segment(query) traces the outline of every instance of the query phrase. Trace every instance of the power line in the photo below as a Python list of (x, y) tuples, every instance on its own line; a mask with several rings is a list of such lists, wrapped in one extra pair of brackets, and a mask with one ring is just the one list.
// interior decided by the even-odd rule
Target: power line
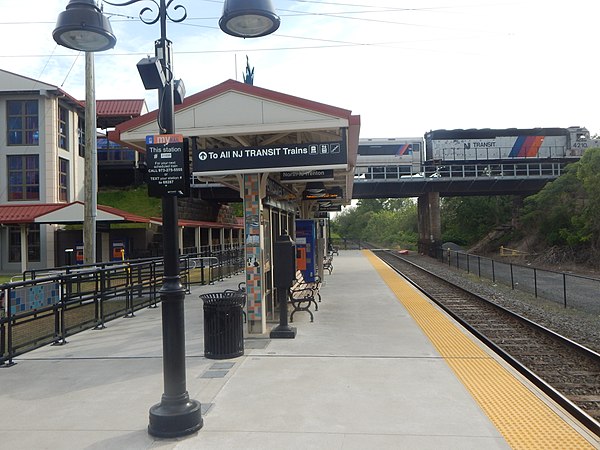
[[(420, 8), (403, 8), (383, 7), (376, 5), (364, 5), (311, 0), (293, 0), (299, 3), (310, 3), (337, 6), (347, 6), (369, 8), (365, 11), (349, 11), (333, 13), (307, 12), (301, 12), (279, 9), (279, 11), (290, 12), (289, 17), (298, 16), (321, 16), (330, 18), (388, 24), (406, 27), (416, 27), (438, 29), (453, 31), (464, 31), (464, 29), (444, 27), (422, 24), (402, 22), (364, 17), (348, 16), (353, 14), (360, 15), (376, 13), (414, 11), (428, 11), (452, 8), (450, 7)], [(387, 47), (398, 43), (382, 43), (356, 42), (300, 36), (286, 35), (277, 33), (273, 36), (290, 39), (305, 40), (334, 44), (344, 46), (378, 46)], [(217, 18), (195, 17), (188, 17), (186, 22), (174, 24), (198, 28), (204, 28), (212, 30), (218, 30), (217, 26), (203, 25), (189, 22), (208, 20), (217, 20)], [(270, 51), (320, 49), (332, 48), (331, 44), (321, 46), (277, 47), (250, 51)], [(55, 22), (37, 21), (35, 22), (0, 22), (0, 25), (53, 24)], [(237, 52), (241, 50), (219, 50), (215, 51), (205, 50), (207, 51), (183, 52), (175, 53), (194, 54)], [(32, 58), (47, 57), (49, 55), (0, 55), (0, 58), (19, 58), (28, 57)], [(112, 22), (132, 22), (139, 20), (135, 17), (114, 14), (123, 18)], [(106, 56), (125, 56), (146, 55), (147, 53), (107, 53)], [(473, 32), (498, 34), (497, 32), (469, 30)], [(222, 0), (202, 0), (208, 2), (221, 3)], [(73, 55), (54, 55), (54, 51), (50, 56), (64, 57)], [(247, 48), (241, 51), (249, 51)], [(105, 11), (105, 14), (112, 14)]]

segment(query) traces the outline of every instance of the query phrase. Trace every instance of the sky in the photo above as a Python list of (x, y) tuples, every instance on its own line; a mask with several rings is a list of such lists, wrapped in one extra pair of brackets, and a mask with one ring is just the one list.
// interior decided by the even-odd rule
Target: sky
[[(173, 42), (175, 78), (183, 78), (188, 96), (232, 78), (242, 82), (247, 58), (255, 71), (254, 85), (346, 109), (361, 116), (361, 138), (418, 137), (432, 129), (481, 128), (514, 128), (586, 126), (592, 134), (600, 134), (598, 59), (600, 1), (594, 0), (344, 0), (272, 0), (282, 24), (273, 35), (255, 39), (240, 39), (224, 34), (218, 26), (223, 0), (174, 0), (188, 11), (185, 22), (167, 24), (167, 37)], [(59, 13), (64, 10), (69, 0), (0, 0), (0, 36), (5, 44), (0, 51), (0, 68), (57, 86), (79, 99), (84, 99), (85, 55), (56, 45), (51, 36)], [(133, 5), (116, 7), (104, 3), (104, 13), (109, 17), (118, 42), (113, 50), (95, 53), (96, 99), (145, 98), (150, 110), (157, 107), (157, 91), (145, 91), (135, 65), (140, 59), (154, 54), (154, 42), (160, 35), (159, 25), (145, 25), (138, 16), (143, 7), (156, 8), (154, 0), (143, 0)], [(169, 9), (171, 16), (178, 19), (182, 10)]]

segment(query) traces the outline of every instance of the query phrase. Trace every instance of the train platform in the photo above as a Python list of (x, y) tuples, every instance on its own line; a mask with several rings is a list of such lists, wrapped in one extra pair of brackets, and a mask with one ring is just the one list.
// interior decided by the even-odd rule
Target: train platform
[(106, 329), (86, 331), (69, 337), (66, 345), (45, 347), (18, 357), (14, 366), (0, 369), (0, 449), (201, 449), (362, 449), (600, 449), (597, 438), (587, 433), (535, 388), (483, 348), (458, 325), (368, 251), (342, 251), (334, 259), (334, 272), (326, 277), (321, 291), (323, 300), (312, 324), (307, 314), (297, 313), (293, 322), (299, 332), (295, 339), (270, 339), (267, 335), (246, 338), (244, 356), (228, 360), (204, 359), (202, 303), (199, 294), (236, 287), (242, 276), (209, 286), (195, 287), (186, 298), (187, 387), (190, 397), (202, 403), (204, 424), (201, 431), (181, 439), (157, 439), (147, 434), (148, 409), (160, 400), (163, 391), (161, 321), (160, 308), (141, 310), (133, 317), (109, 321)]

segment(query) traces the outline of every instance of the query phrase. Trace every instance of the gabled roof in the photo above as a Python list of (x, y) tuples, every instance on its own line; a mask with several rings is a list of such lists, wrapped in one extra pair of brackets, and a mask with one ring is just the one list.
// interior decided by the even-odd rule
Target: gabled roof
[(31, 93), (37, 93), (43, 96), (46, 92), (50, 92), (62, 98), (67, 102), (79, 109), (83, 109), (82, 103), (60, 88), (56, 86), (37, 80), (1, 69), (0, 70), (0, 92)]
[(143, 114), (148, 112), (144, 99), (121, 99), (117, 100), (97, 100), (96, 107), (98, 117), (109, 116), (125, 116), (138, 117)]
[[(84, 203), (77, 201), (66, 204), (34, 204), (0, 205), (0, 224), (28, 224), (32, 223), (45, 224), (51, 224), (82, 223), (84, 219)], [(105, 205), (97, 205), (97, 212), (96, 221), (101, 222), (125, 222), (162, 224), (162, 219), (145, 217)], [(178, 224), (180, 227), (203, 228), (232, 228), (236, 229), (243, 228), (243, 223), (228, 224), (213, 222), (181, 219)]]
[(52, 212), (65, 206), (64, 204), (23, 204), (17, 205), (9, 204), (0, 205), (0, 224), (11, 224), (34, 223), (36, 218), (45, 214)]
[[(346, 127), (350, 125), (359, 126), (360, 116), (352, 116), (352, 111), (231, 80), (224, 82), (186, 98), (182, 104), (175, 107), (177, 132), (187, 136), (210, 136), (244, 134), (260, 134), (266, 132), (285, 132)], [(114, 131), (109, 132), (109, 140), (145, 151), (145, 136), (159, 133), (156, 123), (158, 109), (118, 125)]]
[(15, 91), (19, 92), (36, 91), (44, 90), (55, 91), (60, 89), (56, 86), (45, 83), (41, 81), (1, 69), (0, 70), (0, 90), (5, 92), (8, 91)]
[[(66, 203), (55, 204), (8, 204), (0, 205), (0, 224), (17, 224), (40, 223), (52, 224), (65, 223), (82, 223), (84, 219), (84, 204), (81, 202)], [(104, 205), (97, 205), (97, 221), (114, 222), (126, 222), (149, 223), (152, 221), (148, 218), (144, 217)]]
[[(118, 99), (116, 100), (97, 100), (96, 104), (97, 126), (102, 129), (112, 128), (119, 124), (140, 116), (148, 112), (147, 106), (144, 99)], [(85, 106), (85, 100), (80, 102)]]
[[(191, 142), (203, 148), (228, 148), (311, 143), (323, 143), (338, 142), (346, 139), (347, 161), (345, 167), (339, 167), (344, 163), (332, 164), (335, 179), (326, 182), (327, 187), (339, 186), (344, 189), (342, 201), (348, 203), (352, 197), (353, 171), (356, 161), (360, 128), (360, 117), (349, 110), (231, 80), (222, 83), (190, 96), (182, 104), (175, 107), (175, 132), (187, 138), (197, 138)], [(115, 130), (108, 133), (108, 140), (142, 152), (146, 152), (146, 136), (160, 134), (157, 122), (158, 109), (116, 126)], [(216, 181), (225, 186), (238, 186), (236, 175), (232, 169)], [(282, 166), (271, 166), (271, 173), (277, 173)], [(297, 170), (307, 170), (303, 165)], [(210, 179), (210, 175), (202, 174), (205, 178)], [(298, 186), (300, 193), (305, 186)]]

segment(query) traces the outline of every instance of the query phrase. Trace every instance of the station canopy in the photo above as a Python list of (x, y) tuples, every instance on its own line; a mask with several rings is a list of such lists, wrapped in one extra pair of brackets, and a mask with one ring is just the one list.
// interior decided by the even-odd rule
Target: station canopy
[[(348, 110), (231, 80), (222, 83), (188, 97), (175, 108), (175, 132), (189, 138), (192, 161), (192, 187), (202, 189), (200, 198), (221, 201), (240, 201), (241, 175), (245, 173), (269, 173), (269, 181), (278, 185), (283, 199), (293, 201), (310, 199), (306, 194), (329, 195), (330, 203), (341, 205), (350, 204), (360, 129), (360, 117)], [(110, 140), (146, 153), (146, 137), (158, 134), (156, 110), (118, 125), (108, 136)]]

